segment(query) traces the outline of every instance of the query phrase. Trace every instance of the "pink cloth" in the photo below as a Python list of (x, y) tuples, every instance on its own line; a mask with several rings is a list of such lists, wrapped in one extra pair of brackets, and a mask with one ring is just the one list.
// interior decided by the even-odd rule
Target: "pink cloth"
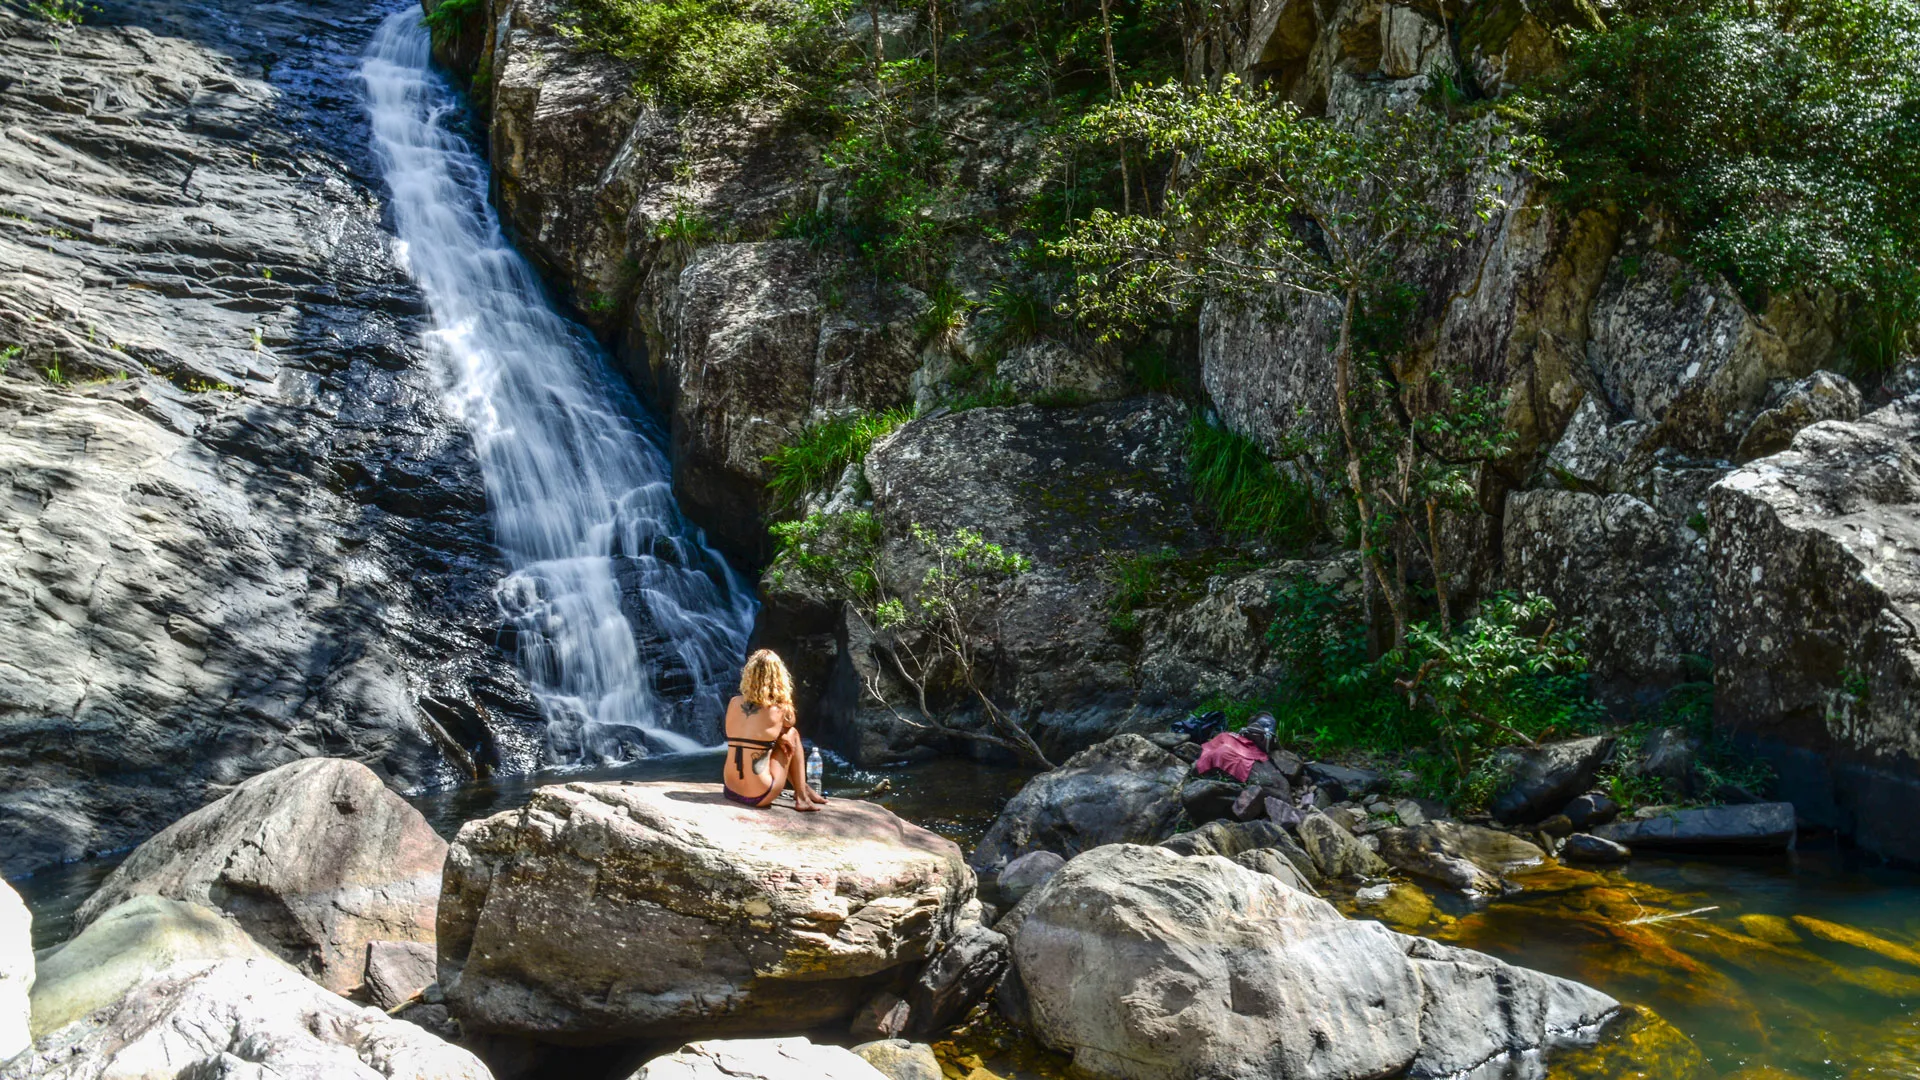
[(1267, 760), (1268, 755), (1249, 739), (1237, 733), (1225, 732), (1214, 737), (1204, 744), (1201, 753), (1194, 766), (1196, 773), (1203, 775), (1214, 770), (1224, 771), (1240, 782), (1246, 782), (1254, 765)]

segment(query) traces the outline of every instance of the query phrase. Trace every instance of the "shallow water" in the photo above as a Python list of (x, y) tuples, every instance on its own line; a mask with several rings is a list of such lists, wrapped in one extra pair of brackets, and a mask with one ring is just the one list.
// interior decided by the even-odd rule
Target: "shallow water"
[(1524, 893), (1476, 910), (1438, 910), (1417, 932), (1586, 982), (1629, 1003), (1649, 1008), (1693, 1041), (1708, 1072), (1693, 1066), (1682, 1051), (1647, 1052), (1631, 1071), (1568, 1073), (1581, 1076), (1720, 1077), (1730, 1080), (1854, 1080), (1920, 1076), (1920, 875), (1866, 864), (1829, 846), (1787, 856), (1688, 860), (1639, 858), (1624, 869), (1602, 872), (1558, 867), (1523, 876)]

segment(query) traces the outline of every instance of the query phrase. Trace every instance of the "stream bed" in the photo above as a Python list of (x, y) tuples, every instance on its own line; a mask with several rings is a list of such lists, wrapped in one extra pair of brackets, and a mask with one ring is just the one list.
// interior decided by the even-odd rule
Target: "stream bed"
[[(1624, 868), (1600, 872), (1556, 865), (1518, 876), (1523, 891), (1491, 904), (1472, 907), (1445, 893), (1398, 889), (1392, 905), (1357, 906), (1351, 898), (1333, 898), (1347, 912), (1588, 983), (1652, 1014), (1591, 1055), (1570, 1055), (1552, 1071), (1561, 1080), (1643, 1077), (1656, 1080), (1872, 1080), (1920, 1077), (1920, 874), (1872, 865), (1833, 847), (1816, 845), (1787, 856), (1701, 859), (1638, 858)], [(873, 799), (970, 850), (1031, 772), (952, 758), (883, 770), (854, 770), (828, 759), (827, 791), (859, 794), (886, 785)], [(656, 757), (617, 767), (506, 777), (413, 798), (435, 828), (449, 839), (465, 821), (522, 806), (541, 784), (607, 780), (710, 780), (718, 773), (721, 750)], [(35, 947), (55, 945), (69, 934), (72, 912), (124, 856), (119, 854), (62, 867), (13, 882), (35, 913)], [(977, 1054), (992, 1074), (1013, 1080), (1056, 1075), (1057, 1060), (990, 1029), (952, 1049), (962, 1057)], [(1677, 1029), (1698, 1051), (1670, 1035)]]

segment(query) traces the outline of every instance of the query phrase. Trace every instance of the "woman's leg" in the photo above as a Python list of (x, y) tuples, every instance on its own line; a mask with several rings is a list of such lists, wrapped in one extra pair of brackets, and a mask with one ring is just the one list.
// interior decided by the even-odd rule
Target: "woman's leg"
[(784, 752), (789, 762), (787, 781), (794, 788), (796, 808), (803, 811), (817, 810), (824, 800), (810, 789), (807, 782), (805, 757), (800, 738), (795, 730), (790, 729), (779, 738), (777, 753)]

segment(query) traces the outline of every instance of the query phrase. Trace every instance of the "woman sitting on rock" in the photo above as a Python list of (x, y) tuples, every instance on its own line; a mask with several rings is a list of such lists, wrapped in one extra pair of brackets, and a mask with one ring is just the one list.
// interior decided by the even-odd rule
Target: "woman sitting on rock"
[(725, 720), (727, 751), (722, 781), (728, 798), (756, 807), (767, 807), (789, 784), (793, 789), (797, 811), (816, 812), (827, 800), (807, 786), (804, 754), (797, 731), (791, 674), (775, 652), (763, 649), (751, 654), (743, 670), (739, 694), (730, 701)]

